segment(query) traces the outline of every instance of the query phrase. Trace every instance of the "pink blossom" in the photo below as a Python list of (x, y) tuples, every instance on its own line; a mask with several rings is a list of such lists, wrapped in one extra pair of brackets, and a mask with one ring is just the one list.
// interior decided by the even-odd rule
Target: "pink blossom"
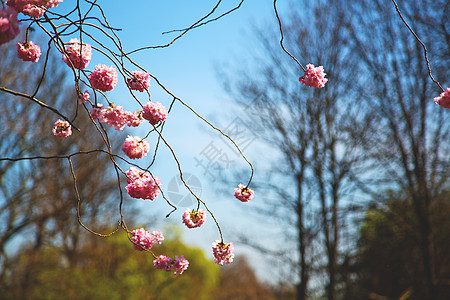
[(90, 83), (93, 89), (97, 89), (104, 92), (112, 90), (117, 85), (118, 81), (118, 74), (113, 66), (109, 67), (105, 65), (100, 65), (100, 64), (95, 67), (95, 69), (88, 77)]
[(52, 131), (55, 136), (63, 138), (65, 137), (69, 137), (72, 133), (71, 126), (68, 121), (64, 121), (60, 119), (58, 119), (55, 123)]
[(201, 209), (200, 208), (197, 212), (195, 209), (189, 210), (191, 209), (187, 209), (182, 216), (183, 222), (188, 228), (194, 228), (202, 226), (205, 222), (206, 218), (207, 215), (205, 210)]
[(59, 6), (57, 5), (64, 0), (8, 0), (7, 5), (11, 7), (17, 11), (34, 18), (38, 18), (43, 16), (47, 9)]
[(154, 265), (156, 269), (159, 269), (164, 270), (167, 272), (173, 271), (174, 274), (180, 275), (187, 269), (189, 265), (189, 261), (182, 255), (181, 257), (175, 256), (175, 259), (170, 258), (164, 255), (160, 255), (160, 256), (156, 258), (153, 262)]
[(29, 4), (22, 7), (21, 12), (25, 15), (27, 15), (34, 18), (39, 18), (43, 16), (46, 10), (46, 9), (43, 8), (35, 5), (31, 5)]
[(83, 69), (87, 67), (92, 57), (92, 52), (91, 45), (85, 44), (81, 45), (80, 41), (76, 38), (70, 40), (69, 44), (65, 46), (65, 50), (68, 54), (63, 54), (62, 58), (66, 64), (70, 67), (72, 67), (72, 63), (74, 68), (79, 69)]
[(8, 6), (11, 7), (17, 11), (18, 14), (20, 12), (26, 15), (34, 18), (38, 18), (43, 16), (45, 12), (45, 8), (41, 7), (39, 1), (35, 0), (8, 0), (7, 3)]
[(162, 232), (157, 231), (153, 231), (152, 234), (154, 238), (154, 242), (158, 243), (156, 244), (161, 244), (164, 239), (165, 239), (163, 234), (162, 233)]
[(60, 2), (63, 2), (63, 0), (37, 0), (38, 3), (43, 6), (47, 8), (53, 8), (58, 6)]
[(134, 71), (132, 77), (126, 79), (128, 87), (133, 90), (136, 90), (142, 92), (150, 87), (150, 74), (145, 72), (139, 71)]
[(25, 61), (38, 62), (39, 59), (41, 55), (41, 51), (39, 45), (35, 45), (33, 41), (26, 42), (27, 41), (20, 43), (20, 41), (17, 45), (18, 57), (23, 60)]
[(435, 103), (444, 108), (450, 108), (450, 87), (445, 90), (445, 91), (441, 93), (439, 97), (435, 97), (434, 100)]
[(163, 269), (168, 272), (169, 271), (171, 271), (173, 267), (172, 262), (172, 258), (170, 258), (164, 255), (160, 255), (160, 256), (156, 258), (153, 262), (155, 268), (159, 269)]
[(174, 274), (180, 275), (187, 269), (189, 265), (189, 261), (182, 255), (180, 258), (177, 256), (175, 256), (175, 261), (173, 265)]
[(115, 127), (116, 130), (120, 131), (124, 129), (125, 125), (127, 125), (129, 117), (126, 111), (124, 111), (122, 106), (114, 106), (112, 103), (110, 107), (105, 108), (100, 104), (91, 109), (91, 114), (94, 119), (98, 119), (100, 123), (105, 123), (111, 127)]
[(99, 119), (99, 121), (108, 125), (115, 128), (115, 129), (119, 131), (123, 130), (128, 121), (128, 117), (122, 106), (116, 106), (112, 105), (102, 110), (101, 119)]
[(129, 112), (127, 112), (127, 126), (132, 127), (136, 127), (140, 125), (144, 120), (143, 116), (142, 118), (142, 113), (141, 113), (138, 111), (137, 111), (133, 113)]
[(139, 138), (141, 137), (135, 136), (128, 136), (126, 140), (124, 142), (121, 148), (124, 153), (131, 159), (138, 159), (143, 157), (147, 155), (148, 151), (150, 150), (150, 146), (148, 142), (144, 139)]
[(299, 81), (307, 86), (313, 87), (320, 88), (324, 87), (325, 83), (329, 80), (325, 78), (326, 73), (324, 73), (323, 65), (315, 68), (313, 64), (308, 64), (307, 66), (307, 70), (304, 75), (304, 76), (299, 78)]
[(144, 228), (139, 228), (141, 229), (136, 229), (131, 232), (132, 236), (131, 241), (132, 239), (134, 249), (138, 250), (139, 251), (148, 250), (152, 248), (153, 247), (153, 243), (154, 241), (153, 236), (150, 232), (145, 230)]
[(97, 104), (97, 106), (92, 107), (90, 113), (93, 119), (99, 119), (99, 120), (103, 118), (102, 116), (102, 112), (104, 108), (102, 104)]
[(152, 175), (145, 171), (141, 171), (134, 167), (132, 167), (126, 172), (127, 176), (127, 181), (128, 185), (126, 187), (127, 191), (130, 196), (134, 198), (138, 198), (154, 200), (159, 194), (161, 185), (160, 180), (158, 177)]
[(84, 103), (88, 100), (90, 99), (90, 95), (88, 91), (86, 90), (81, 96), (79, 99), (79, 104), (83, 104)]
[(232, 242), (228, 244), (226, 244), (217, 240), (216, 241), (212, 243), (212, 246), (214, 258), (215, 263), (220, 264), (218, 265), (228, 264), (232, 262), (234, 258), (234, 246)]
[(0, 12), (0, 44), (3, 44), (8, 42), (12, 40), (18, 35), (20, 31), (19, 26), (19, 22), (17, 18), (17, 13), (13, 8), (9, 7), (5, 8), (7, 9), (1, 9)]
[(126, 173), (127, 177), (127, 183), (131, 183), (141, 178), (141, 176), (147, 176), (149, 175), (148, 172), (140, 170), (135, 167), (131, 167)]
[(149, 102), (143, 106), (143, 118), (149, 121), (151, 125), (155, 125), (159, 123), (159, 122), (163, 122), (167, 117), (168, 113), (166, 109), (161, 103), (157, 102)]
[(254, 191), (249, 188), (244, 186), (243, 184), (239, 184), (238, 186), (239, 187), (234, 189), (235, 193), (235, 197), (239, 200), (243, 202), (247, 202), (251, 200), (252, 199), (254, 195)]

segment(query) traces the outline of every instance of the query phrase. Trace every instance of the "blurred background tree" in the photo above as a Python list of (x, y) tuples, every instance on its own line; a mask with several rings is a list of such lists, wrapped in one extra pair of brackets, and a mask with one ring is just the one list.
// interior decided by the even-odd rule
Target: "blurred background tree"
[(273, 287), (265, 285), (259, 282), (253, 270), (249, 265), (245, 256), (235, 258), (232, 264), (224, 266), (221, 270), (220, 282), (220, 286), (213, 298), (219, 300), (234, 299), (238, 300), (251, 299), (258, 299), (265, 300), (276, 299), (270, 294)]
[[(412, 246), (417, 255), (402, 266), (414, 270), (414, 283), (408, 272), (400, 273), (394, 293), (388, 286), (366, 285), (369, 291), (355, 300), (373, 295), (397, 300), (406, 290), (408, 299), (449, 299), (447, 271), (438, 269), (440, 258), (434, 248), (435, 230), (444, 236), (439, 249), (447, 249), (449, 238), (448, 231), (435, 228), (431, 220), (431, 206), (444, 207), (449, 200), (438, 201), (439, 195), (445, 195), (449, 187), (449, 172), (448, 111), (437, 106), (432, 100), (442, 91), (430, 79), (422, 48), (403, 23), (391, 1), (333, 1), (297, 1), (292, 3), (292, 10), (281, 15), (285, 46), (300, 62), (324, 66), (329, 81), (323, 89), (313, 89), (300, 86), (296, 79), (304, 73), (279, 45), (280, 34), (275, 23), (255, 29), (258, 45), (250, 47), (252, 59), (240, 63), (223, 82), (230, 95), (253, 114), (247, 124), (260, 134), (272, 151), (273, 167), (267, 169), (257, 188), (265, 189), (266, 205), (260, 211), (264, 217), (271, 216), (283, 224), (284, 241), (274, 242), (279, 250), (275, 256), (282, 255), (284, 264), (291, 266), (290, 277), (297, 287), (297, 299), (348, 299), (357, 290), (353, 278), (362, 275), (355, 272), (360, 257), (368, 249), (354, 247), (365, 231), (357, 228), (376, 226), (366, 220), (366, 211), (376, 203), (384, 201), (388, 189), (396, 192), (395, 200), (407, 206), (414, 229), (413, 235), (404, 240), (404, 247)], [(400, 9), (412, 27), (427, 46), (434, 77), (443, 83), (444, 88), (448, 86), (450, 54), (448, 45), (450, 28), (448, 15), (450, 4), (447, 0), (432, 1), (409, 1), (400, 3)], [(405, 257), (394, 234), (385, 238), (400, 248), (389, 248), (393, 257)], [(366, 255), (373, 265), (383, 266), (387, 257)], [(256, 245), (244, 237), (244, 242), (266, 251), (268, 247)]]
[[(361, 228), (361, 234), (358, 245), (360, 252), (356, 263), (357, 277), (354, 294), (346, 299), (382, 299), (381, 295), (389, 299), (416, 299), (421, 299), (423, 291), (423, 273), (417, 271), (422, 263), (422, 258), (420, 246), (420, 225), (416, 219), (413, 205), (410, 200), (399, 198), (389, 194), (389, 198), (368, 210)], [(433, 233), (431, 240), (433, 246), (431, 256), (437, 263), (434, 271), (436, 275), (436, 299), (446, 299), (450, 292), (450, 244), (448, 240), (450, 233), (450, 221), (448, 217), (450, 213), (449, 193), (448, 192), (437, 197), (430, 206), (430, 225)]]
[(299, 87), (299, 67), (282, 50), (279, 43), (279, 32), (274, 31), (277, 27), (271, 26), (272, 30), (265, 28), (257, 30), (262, 55), (254, 57), (254, 68), (247, 65), (239, 72), (239, 77), (233, 70), (233, 80), (227, 78), (224, 82), (233, 82), (226, 88), (235, 99), (243, 99), (240, 104), (248, 106), (253, 112), (248, 123), (258, 132), (263, 132), (262, 138), (281, 155), (272, 161), (273, 165), (266, 173), (271, 177), (263, 179), (257, 189), (270, 196), (262, 210), (262, 215), (273, 217), (285, 227), (283, 240), (276, 244), (279, 250), (285, 250), (281, 255), (285, 265), (289, 265), (292, 269), (288, 280), (295, 280), (297, 288), (297, 299), (309, 299), (315, 294), (322, 298), (324, 290), (328, 299), (336, 299), (343, 284), (340, 266), (353, 248), (349, 247), (348, 235), (352, 213), (358, 203), (354, 199), (355, 185), (351, 179), (362, 163), (362, 154), (354, 144), (366, 134), (360, 121), (359, 106), (349, 97), (348, 86), (352, 83), (347, 80), (353, 71), (347, 67), (353, 62), (346, 46), (345, 21), (347, 17), (343, 1), (303, 1), (300, 10), (293, 10), (287, 19), (283, 17), (284, 45), (297, 57), (307, 58), (307, 62), (326, 66), (326, 72), (331, 79), (322, 90)]
[[(413, 287), (412, 299), (446, 299), (439, 291), (437, 268), (439, 263), (434, 254), (432, 238), (436, 229), (432, 227), (431, 214), (432, 206), (441, 205), (438, 200), (449, 188), (449, 133), (448, 111), (435, 105), (432, 100), (441, 92), (436, 84), (430, 80), (422, 46), (416, 40), (401, 21), (394, 6), (386, 1), (363, 1), (354, 2), (351, 6), (352, 20), (349, 25), (350, 45), (355, 58), (355, 72), (362, 75), (355, 78), (354, 89), (360, 94), (359, 98), (366, 106), (372, 121), (366, 130), (373, 133), (364, 140), (363, 148), (367, 155), (367, 161), (372, 164), (372, 170), (367, 175), (373, 184), (368, 190), (375, 200), (382, 200), (385, 189), (392, 189), (398, 193), (397, 199), (407, 199), (412, 209), (414, 223), (417, 227), (416, 245), (419, 250), (420, 260), (415, 260), (414, 269), (420, 279)], [(450, 30), (449, 9), (449, 1), (443, 0), (427, 1), (404, 1), (398, 4), (406, 19), (427, 47), (433, 75), (445, 87), (449, 85), (450, 71), (450, 54), (448, 40)]]
[[(26, 244), (27, 253), (32, 253), (28, 260), (23, 260), (22, 268), (28, 264), (35, 264), (34, 259), (43, 261), (39, 253), (49, 253), (48, 247), (58, 247), (69, 265), (76, 265), (80, 257), (78, 251), (83, 246), (84, 230), (78, 223), (77, 214), (77, 198), (75, 193), (73, 179), (67, 159), (38, 159), (12, 162), (5, 160), (0, 162), (0, 281), (4, 283), (11, 278), (10, 269), (13, 263), (10, 259), (11, 250)], [(5, 130), (0, 131), (0, 152), (12, 158), (23, 157), (67, 155), (81, 150), (100, 149), (104, 148), (101, 134), (81, 134), (75, 131), (70, 140), (59, 139), (51, 134), (52, 127), (57, 118), (53, 112), (43, 109), (31, 100), (1, 92), (0, 99), (5, 113), (0, 114), (0, 122)], [(106, 167), (110, 165), (109, 158), (105, 153), (94, 153), (89, 155), (79, 155), (72, 158), (81, 199), (80, 212), (82, 222), (97, 231), (102, 231), (117, 223), (120, 218), (120, 214), (113, 215), (112, 211), (118, 208), (119, 200), (112, 195), (117, 192), (117, 179), (111, 169)], [(43, 81), (39, 81), (43, 71), (18, 59), (15, 47), (8, 44), (0, 46), (0, 55), (2, 59), (0, 66), (0, 82), (5, 86), (32, 94), (38, 84), (42, 85), (35, 97), (63, 112), (69, 111), (67, 99), (72, 99), (71, 104), (76, 107), (78, 98), (73, 88), (65, 83), (66, 69), (55, 54), (51, 53)], [(20, 281), (20, 289), (16, 289), (17, 293), (27, 293), (28, 287), (35, 280), (31, 266)], [(82, 132), (86, 132), (90, 121), (86, 114), (78, 114), (75, 123)], [(24, 294), (23, 298), (30, 298)]]
[[(33, 252), (45, 245), (61, 245), (70, 263), (75, 263), (77, 259), (75, 253), (81, 242), (80, 232), (84, 230), (78, 225), (76, 209), (77, 204), (72, 175), (67, 159), (38, 159), (12, 162), (5, 160), (0, 162), (0, 236), (1, 277), (3, 277), (9, 264), (6, 248), (14, 241), (18, 243), (25, 241), (32, 245)], [(0, 131), (0, 151), (12, 158), (22, 157), (67, 155), (82, 150), (101, 149), (103, 144), (102, 136), (96, 134), (88, 135), (80, 134), (74, 130), (74, 134), (71, 140), (63, 140), (51, 135), (51, 130), (56, 119), (54, 112), (43, 109), (29, 99), (2, 93), (0, 97), (5, 113), (0, 114), (0, 122), (5, 130)], [(119, 214), (111, 220), (110, 207), (118, 207), (119, 201), (111, 195), (117, 191), (117, 181), (110, 169), (104, 166), (109, 165), (109, 157), (103, 153), (87, 155), (79, 155), (72, 158), (78, 181), (78, 186), (82, 201), (80, 206), (81, 220), (96, 230), (102, 230), (104, 226), (110, 226), (119, 220)], [(0, 48), (2, 59), (0, 67), (0, 81), (6, 86), (13, 89), (17, 87), (26, 92), (32, 93), (38, 84), (42, 71), (28, 66), (32, 64), (23, 64), (17, 57), (16, 48), (3, 44)], [(65, 106), (68, 98), (73, 100), (72, 105), (77, 105), (77, 96), (74, 90), (64, 83), (65, 72), (58, 56), (50, 55), (46, 73), (36, 97), (55, 107), (61, 111), (68, 110)], [(75, 122), (84, 133), (87, 129), (87, 125), (90, 121), (85, 114), (79, 114)], [(19, 63), (22, 68), (16, 68)], [(57, 77), (59, 82), (54, 82)]]
[[(186, 246), (181, 242), (179, 237), (172, 228), (164, 231), (170, 233), (162, 245), (155, 246), (155, 249), (173, 257), (181, 253), (189, 258), (190, 266), (181, 276), (159, 270), (153, 267), (153, 257), (145, 252), (134, 251), (131, 243), (123, 232), (106, 239), (102, 239), (84, 232), (84, 242), (76, 253), (78, 258), (75, 265), (69, 263), (63, 247), (52, 246), (44, 247), (35, 252), (31, 247), (24, 247), (14, 259), (10, 269), (8, 279), (2, 283), (0, 290), (3, 299), (41, 299), (188, 299), (210, 299), (219, 282), (219, 269), (212, 261), (207, 259), (202, 250)], [(31, 278), (26, 287), (22, 284), (27, 276)]]

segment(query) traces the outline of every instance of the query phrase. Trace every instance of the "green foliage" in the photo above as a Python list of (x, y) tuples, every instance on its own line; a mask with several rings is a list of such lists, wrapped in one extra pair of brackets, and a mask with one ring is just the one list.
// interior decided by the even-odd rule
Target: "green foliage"
[[(420, 246), (420, 227), (415, 216), (413, 207), (410, 201), (391, 199), (383, 207), (368, 209), (361, 231), (359, 244), (360, 252), (357, 265), (359, 275), (358, 282), (363, 294), (358, 297), (388, 297), (386, 299), (399, 299), (406, 296), (410, 299), (424, 299), (424, 276)], [(450, 262), (448, 254), (450, 250), (450, 245), (448, 241), (450, 236), (450, 203), (448, 193), (443, 193), (430, 207), (431, 242), (433, 246), (431, 256), (434, 262), (434, 272), (433, 276), (436, 283), (438, 294), (438, 299), (447, 299), (450, 294), (450, 287), (446, 280), (450, 274)]]
[(4, 299), (101, 299), (137, 299), (211, 299), (210, 295), (215, 291), (219, 283), (219, 270), (215, 264), (206, 258), (202, 250), (186, 246), (178, 239), (166, 239), (162, 245), (156, 245), (153, 249), (156, 255), (163, 254), (171, 257), (183, 255), (190, 261), (189, 267), (181, 276), (155, 269), (153, 265), (153, 258), (150, 253), (135, 251), (126, 236), (123, 232), (106, 239), (95, 237), (90, 238), (77, 253), (75, 265), (70, 265), (61, 248), (55, 247), (50, 247), (31, 254), (26, 250), (19, 255), (5, 283), (1, 283), (0, 293)]

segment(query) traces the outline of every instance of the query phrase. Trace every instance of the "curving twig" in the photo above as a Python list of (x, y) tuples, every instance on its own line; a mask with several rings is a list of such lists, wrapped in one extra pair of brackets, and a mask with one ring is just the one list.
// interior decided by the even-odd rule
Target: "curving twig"
[(406, 21), (402, 15), (397, 4), (395, 0), (392, 0), (397, 12), (399, 15), (402, 21), (412, 34), (415, 38), (421, 45), (422, 46), (424, 51), (424, 55), (426, 62), (428, 70), (428, 74), (432, 81), (437, 84), (442, 91), (445, 91), (442, 87), (438, 81), (436, 81), (432, 75), (431, 69), (427, 54), (427, 50), (425, 44), (424, 44), (413, 30)]
[(49, 110), (50, 110), (55, 113), (61, 117), (65, 120), (68, 121), (73, 128), (80, 132), (80, 129), (73, 124), (66, 116), (61, 113), (55, 108), (54, 108), (35, 98), (34, 96), (19, 92), (5, 88), (0, 86), (0, 91), (2, 91), (13, 95), (22, 97), (30, 100)]
[(144, 50), (153, 49), (164, 48), (168, 47), (174, 43), (177, 40), (183, 36), (192, 29), (194, 28), (204, 20), (214, 13), (219, 6), (222, 1), (223, 0), (219, 0), (210, 12), (206, 15), (197, 21), (189, 27), (181, 31), (184, 31), (176, 37), (170, 42), (164, 45), (152, 46), (143, 47), (133, 50), (124, 54), (127, 56), (136, 52)]
[(273, 4), (276, 17), (278, 21), (281, 37), (280, 44), (283, 50), (301, 67), (304, 72), (306, 72), (306, 70), (302, 65), (290, 52), (286, 50), (283, 44), (284, 37), (281, 20), (280, 19), (276, 5), (277, 0), (274, 0)]
[[(217, 17), (201, 23), (191, 28), (194, 29), (204, 25), (208, 24), (208, 23), (216, 21), (227, 15), (240, 8), (243, 3), (246, 0), (241, 0), (239, 4), (235, 7)], [(170, 33), (184, 31), (188, 29), (189, 28), (185, 28), (183, 29), (176, 29), (164, 32), (161, 34), (168, 34)]]

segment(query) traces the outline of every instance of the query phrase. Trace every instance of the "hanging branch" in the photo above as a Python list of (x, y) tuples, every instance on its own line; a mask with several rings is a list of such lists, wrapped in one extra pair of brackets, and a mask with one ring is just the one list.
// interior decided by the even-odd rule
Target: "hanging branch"
[(427, 49), (425, 45), (409, 25), (404, 18), (401, 13), (397, 4), (395, 0), (392, 0), (398, 14), (402, 21), (414, 37), (423, 48), (424, 52), (424, 55), (426, 62), (428, 70), (428, 74), (431, 79), (434, 83), (438, 85), (441, 90), (444, 91), (444, 90), (438, 81), (436, 81), (432, 75), (431, 69), (427, 54)]

